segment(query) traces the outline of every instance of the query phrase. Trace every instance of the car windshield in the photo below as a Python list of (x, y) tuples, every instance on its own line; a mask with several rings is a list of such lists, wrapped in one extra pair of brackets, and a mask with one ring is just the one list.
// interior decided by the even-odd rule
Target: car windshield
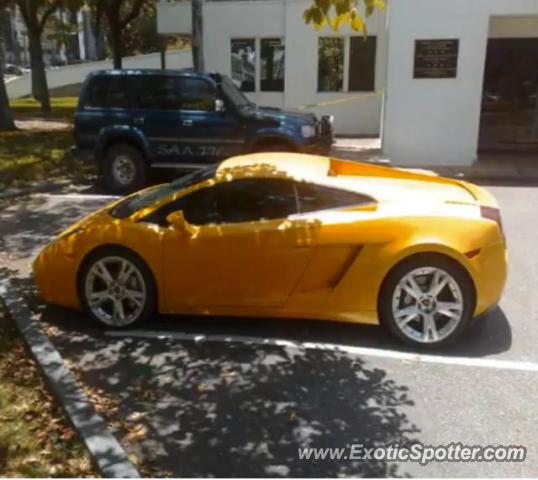
[(137, 194), (124, 200), (115, 207), (109, 214), (117, 218), (126, 218), (143, 209), (149, 207), (171, 195), (200, 182), (213, 178), (217, 169), (217, 165), (211, 165), (211, 166), (200, 169), (190, 174), (183, 176), (172, 182), (151, 190)]
[(223, 91), (226, 96), (236, 107), (241, 108), (243, 107), (254, 106), (255, 104), (249, 100), (233, 82), (230, 78), (223, 76), (221, 86)]

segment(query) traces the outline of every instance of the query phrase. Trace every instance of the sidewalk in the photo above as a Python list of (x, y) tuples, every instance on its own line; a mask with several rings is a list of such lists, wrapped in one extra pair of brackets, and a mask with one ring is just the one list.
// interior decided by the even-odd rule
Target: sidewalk
[[(538, 184), (538, 153), (506, 153), (489, 153), (479, 155), (478, 161), (469, 166), (416, 167), (423, 171), (443, 176), (463, 179), (471, 181), (485, 181), (497, 183), (518, 184), (526, 185), (531, 184)], [(378, 163), (389, 167), (393, 164), (382, 154), (380, 138), (337, 138), (333, 146), (331, 154), (337, 157), (358, 161)]]

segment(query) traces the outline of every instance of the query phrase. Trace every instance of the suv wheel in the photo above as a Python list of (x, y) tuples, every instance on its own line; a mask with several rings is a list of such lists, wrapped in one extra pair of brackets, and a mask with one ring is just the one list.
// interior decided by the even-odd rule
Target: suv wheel
[(130, 145), (124, 144), (114, 144), (107, 150), (104, 161), (103, 168), (104, 181), (107, 189), (114, 193), (121, 194), (131, 193), (143, 187), (146, 182), (148, 167), (142, 155), (138, 149)]

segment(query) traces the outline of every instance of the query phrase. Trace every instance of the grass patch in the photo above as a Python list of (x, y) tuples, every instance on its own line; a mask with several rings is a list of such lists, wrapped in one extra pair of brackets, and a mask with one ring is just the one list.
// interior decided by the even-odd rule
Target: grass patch
[[(16, 119), (33, 118), (37, 117), (42, 119), (43, 115), (41, 109), (40, 103), (36, 100), (32, 98), (20, 98), (9, 101), (13, 114)], [(46, 118), (65, 118), (72, 119), (74, 115), (78, 101), (78, 97), (51, 97), (51, 103), (52, 111)]]
[(28, 131), (4, 132), (0, 134), (0, 191), (9, 188), (20, 188), (36, 182), (52, 181), (62, 179), (67, 179), (77, 182), (89, 181), (95, 173), (95, 167), (83, 164), (73, 158), (68, 148), (74, 144), (73, 134), (71, 130), (50, 132)]
[(87, 451), (68, 425), (61, 411), (45, 388), (42, 380), (33, 361), (29, 358), (12, 322), (6, 315), (2, 305), (0, 305), (0, 477), (78, 477), (95, 476)]

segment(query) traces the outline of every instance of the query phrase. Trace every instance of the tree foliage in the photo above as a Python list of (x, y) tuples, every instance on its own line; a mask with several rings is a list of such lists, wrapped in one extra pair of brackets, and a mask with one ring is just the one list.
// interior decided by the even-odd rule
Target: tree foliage
[(341, 27), (348, 25), (353, 31), (366, 33), (367, 29), (365, 20), (373, 14), (375, 10), (384, 10), (385, 6), (384, 0), (312, 0), (312, 4), (304, 13), (304, 19), (307, 24), (312, 24), (316, 29), (320, 30), (329, 25), (335, 31), (339, 31)]
[(124, 54), (124, 34), (131, 23), (138, 18), (146, 9), (155, 9), (155, 0), (86, 0), (86, 3), (95, 14), (98, 21), (105, 18), (107, 29), (107, 35), (113, 55), (114, 68), (122, 68), (122, 58)]

